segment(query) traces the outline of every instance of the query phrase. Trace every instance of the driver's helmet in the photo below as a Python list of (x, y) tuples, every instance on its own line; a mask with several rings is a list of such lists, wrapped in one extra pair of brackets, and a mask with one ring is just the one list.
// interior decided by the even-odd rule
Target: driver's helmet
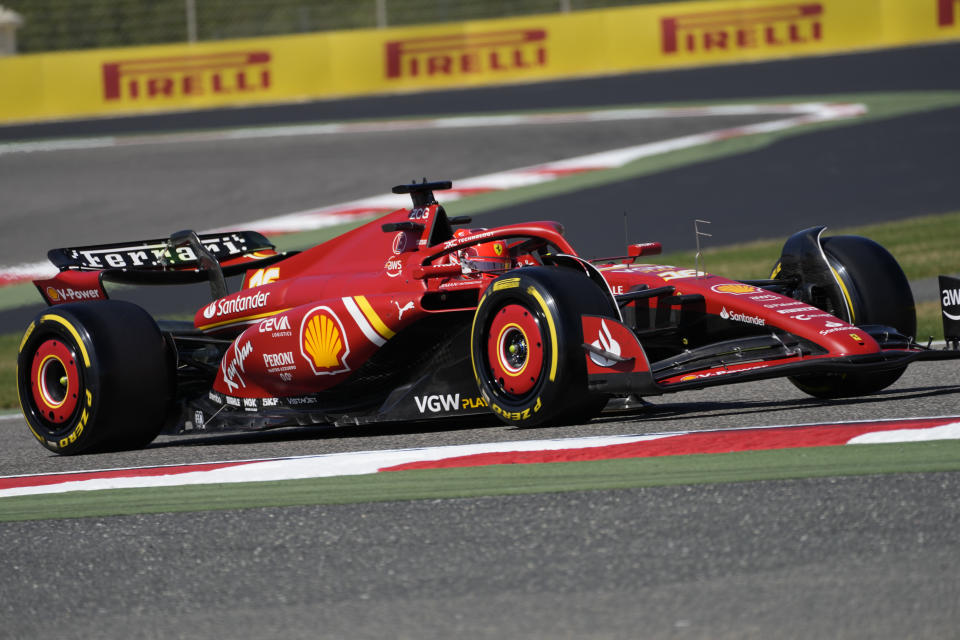
[[(511, 266), (511, 261), (504, 241), (498, 240), (474, 245), (456, 252), (461, 265), (472, 271), (485, 272), (508, 270)], [(454, 234), (454, 238), (462, 238), (486, 230), (484, 229), (458, 229)]]

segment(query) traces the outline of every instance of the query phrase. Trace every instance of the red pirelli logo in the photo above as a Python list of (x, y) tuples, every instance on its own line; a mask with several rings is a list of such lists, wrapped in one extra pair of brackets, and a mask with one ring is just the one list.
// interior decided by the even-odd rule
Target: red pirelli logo
[(494, 72), (543, 67), (547, 65), (546, 31), (542, 29), (520, 29), (491, 32), (463, 34), (386, 42), (385, 46), (386, 62), (386, 77), (390, 79), (404, 77), (433, 76), (447, 76), (485, 72)]
[(937, 4), (937, 12), (938, 24), (940, 27), (953, 26), (957, 24), (957, 8), (960, 4), (960, 0), (936, 0)]
[(686, 14), (661, 19), (662, 52), (668, 54), (737, 50), (807, 43), (821, 40), (823, 31), (821, 19), (824, 13), (823, 5), (818, 3), (795, 4)]
[(259, 91), (270, 88), (270, 53), (265, 51), (238, 52), (132, 60), (104, 63), (102, 67), (104, 99), (108, 101), (124, 99), (154, 99), (212, 94), (232, 94)]

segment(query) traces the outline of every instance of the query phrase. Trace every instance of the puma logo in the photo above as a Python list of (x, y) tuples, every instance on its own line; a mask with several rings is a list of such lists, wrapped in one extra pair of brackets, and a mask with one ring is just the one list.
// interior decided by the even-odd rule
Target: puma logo
[(403, 313), (408, 310), (413, 308), (415, 306), (413, 301), (410, 301), (406, 304), (401, 307), (399, 303), (395, 301), (391, 301), (396, 305), (398, 309), (398, 320), (402, 319)]

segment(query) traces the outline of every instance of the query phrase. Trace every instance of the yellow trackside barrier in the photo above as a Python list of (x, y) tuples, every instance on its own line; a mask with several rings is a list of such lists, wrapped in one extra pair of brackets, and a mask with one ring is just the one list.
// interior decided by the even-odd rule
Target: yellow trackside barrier
[(634, 7), (427, 26), (313, 34), (202, 43), (27, 55), (0, 59), (0, 122), (19, 122), (284, 102), (534, 81), (592, 75), (762, 60), (960, 39), (960, 0), (714, 0), (707, 2), (680, 2)]

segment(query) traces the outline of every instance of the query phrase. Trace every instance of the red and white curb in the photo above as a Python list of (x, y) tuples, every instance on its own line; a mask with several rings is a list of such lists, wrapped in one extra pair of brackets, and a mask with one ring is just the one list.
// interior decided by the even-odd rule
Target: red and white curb
[[(0, 144), (0, 154), (95, 148), (205, 140), (222, 140), (317, 135), (336, 133), (462, 128), (497, 126), (521, 126), (661, 118), (760, 115), (782, 115), (786, 117), (759, 123), (717, 130), (596, 153), (463, 179), (455, 180), (455, 188), (443, 193), (443, 201), (450, 202), (474, 195), (546, 183), (574, 174), (618, 168), (640, 159), (729, 139), (784, 130), (807, 124), (862, 116), (868, 111), (863, 104), (810, 102), (812, 103), (733, 105), (653, 109), (633, 108), (578, 112), (399, 120), (395, 121), (253, 128), (215, 132), (115, 138), (111, 137)], [(332, 205), (266, 218), (215, 230), (250, 229), (269, 235), (307, 231), (370, 218), (406, 206), (409, 200), (407, 196), (389, 193)], [(0, 287), (55, 275), (56, 269), (46, 261), (0, 268)]]
[(0, 477), (0, 497), (124, 488), (138, 488), (301, 479), (370, 474), (391, 471), (496, 465), (599, 460), (860, 444), (960, 439), (960, 416), (902, 420), (767, 427), (639, 435), (607, 436), (462, 445), (414, 449), (355, 452), (260, 460), (227, 461), (181, 465)]

